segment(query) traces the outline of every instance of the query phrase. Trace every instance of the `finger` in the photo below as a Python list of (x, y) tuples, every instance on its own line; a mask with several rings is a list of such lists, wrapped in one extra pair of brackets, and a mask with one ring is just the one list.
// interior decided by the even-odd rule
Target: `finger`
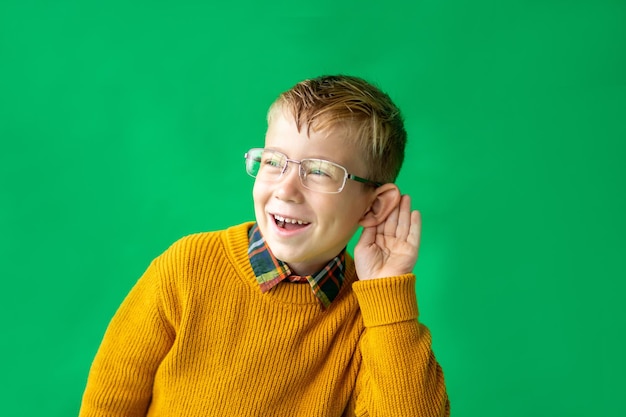
[(375, 227), (364, 227), (360, 237), (357, 243), (357, 246), (361, 245), (368, 246), (375, 242), (377, 232), (377, 228)]
[(396, 237), (402, 241), (406, 241), (408, 236), (410, 232), (411, 218), (411, 200), (409, 195), (404, 195), (401, 199), (399, 206), (398, 222), (396, 230)]
[(414, 246), (418, 251), (421, 239), (422, 221), (420, 211), (414, 210), (411, 214), (411, 224), (409, 234), (407, 238), (407, 242)]

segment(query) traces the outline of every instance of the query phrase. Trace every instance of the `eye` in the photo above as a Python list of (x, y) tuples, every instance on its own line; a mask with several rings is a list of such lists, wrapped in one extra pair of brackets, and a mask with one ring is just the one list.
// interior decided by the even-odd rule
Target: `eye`
[(273, 166), (274, 167), (278, 167), (280, 165), (278, 160), (273, 159), (266, 159), (264, 162), (265, 165)]
[(327, 172), (318, 168), (314, 168), (316, 169), (311, 169), (308, 171), (308, 175), (314, 175), (319, 176), (330, 177), (330, 173)]
[(265, 155), (261, 158), (261, 162), (263, 166), (266, 166), (274, 168), (281, 168), (283, 165), (282, 160), (283, 159), (278, 156), (273, 154), (268, 154), (270, 155)]
[(337, 167), (333, 164), (327, 161), (321, 160), (305, 160), (303, 167), (308, 177), (320, 181), (325, 181), (327, 180), (336, 181), (338, 176)]

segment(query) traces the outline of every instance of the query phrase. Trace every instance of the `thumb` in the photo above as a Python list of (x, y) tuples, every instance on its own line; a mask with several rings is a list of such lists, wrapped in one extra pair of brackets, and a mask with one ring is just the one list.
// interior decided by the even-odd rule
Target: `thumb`
[(366, 247), (374, 243), (376, 238), (377, 228), (378, 227), (373, 226), (371, 227), (364, 227), (360, 237), (357, 243), (356, 247), (362, 246)]

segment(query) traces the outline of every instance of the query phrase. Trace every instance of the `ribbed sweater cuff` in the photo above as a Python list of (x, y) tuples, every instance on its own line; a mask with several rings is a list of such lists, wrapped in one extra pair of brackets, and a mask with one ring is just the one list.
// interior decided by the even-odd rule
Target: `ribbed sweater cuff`
[(365, 326), (370, 327), (396, 323), (404, 321), (415, 320), (418, 316), (418, 311), (415, 287), (416, 279), (414, 274), (407, 274), (399, 276), (369, 280), (363, 281), (358, 281), (353, 284), (353, 289), (357, 297), (361, 310)]

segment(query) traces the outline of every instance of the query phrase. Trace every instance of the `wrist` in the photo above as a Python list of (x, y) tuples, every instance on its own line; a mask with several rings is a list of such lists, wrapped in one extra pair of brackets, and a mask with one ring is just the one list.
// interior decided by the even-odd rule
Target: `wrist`
[(373, 279), (365, 281), (358, 281), (353, 284), (353, 289), (357, 297), (363, 317), (365, 326), (370, 327), (394, 323), (411, 320), (415, 320), (418, 316), (417, 299), (415, 289), (415, 284), (416, 278), (414, 274), (409, 273), (381, 279)]

